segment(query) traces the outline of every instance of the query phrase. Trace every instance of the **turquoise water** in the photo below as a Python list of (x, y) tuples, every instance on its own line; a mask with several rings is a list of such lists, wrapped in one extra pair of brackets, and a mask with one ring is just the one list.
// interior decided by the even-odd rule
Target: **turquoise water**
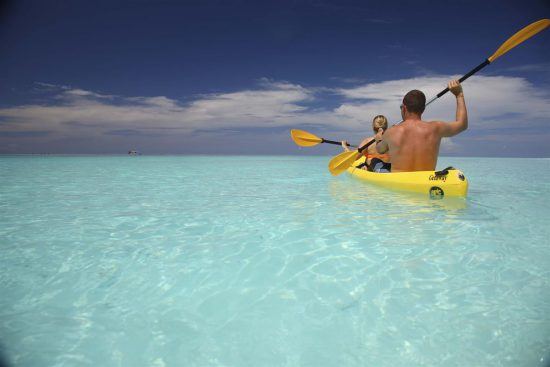
[(440, 158), (439, 169), (451, 164), (463, 170), (471, 182), (468, 200), (448, 203), (386, 191), (345, 176), (331, 177), (326, 168), (329, 157), (262, 156), (234, 157), (183, 156), (165, 157), (89, 156), (0, 156), (0, 344), (6, 365), (21, 366), (549, 366), (550, 347), (550, 159)]

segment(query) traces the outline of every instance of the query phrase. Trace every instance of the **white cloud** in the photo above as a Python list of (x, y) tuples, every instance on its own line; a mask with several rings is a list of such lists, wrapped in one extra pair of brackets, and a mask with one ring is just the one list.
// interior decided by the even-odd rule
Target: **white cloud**
[[(422, 89), (429, 99), (443, 88), (450, 77), (440, 76), (430, 76), (373, 83), (366, 83), (357, 87), (329, 89), (343, 99), (342, 104), (330, 109), (313, 106), (328, 89), (323, 87), (309, 88), (288, 82), (280, 82), (262, 79), (258, 88), (225, 93), (202, 95), (187, 104), (164, 96), (144, 97), (127, 97), (104, 94), (77, 88), (40, 84), (49, 95), (46, 103), (23, 105), (0, 109), (0, 132), (21, 132), (48, 131), (55, 137), (101, 136), (110, 131), (136, 131), (147, 134), (167, 135), (209, 130), (274, 127), (299, 127), (305, 125), (325, 126), (325, 130), (358, 134), (370, 133), (370, 121), (375, 115), (384, 114), (394, 123), (400, 120), (399, 105), (404, 94), (411, 89)], [(547, 90), (536, 87), (524, 78), (497, 76), (474, 76), (465, 83), (464, 87), (469, 113), (471, 129), (523, 126), (545, 123), (550, 115), (550, 98)], [(450, 94), (429, 106), (425, 114), (426, 119), (450, 120), (454, 118), (455, 102)], [(446, 141), (445, 146), (452, 150), (457, 147)]]
[(199, 130), (212, 130), (229, 127), (265, 127), (287, 125), (295, 121), (304, 121), (303, 116), (307, 117), (306, 108), (299, 103), (311, 101), (314, 97), (312, 92), (297, 85), (263, 80), (261, 89), (208, 95), (202, 96), (188, 104), (183, 104), (177, 101), (163, 96), (151, 97), (129, 97), (125, 98), (101, 94), (80, 89), (67, 89), (60, 87), (46, 104), (32, 104), (0, 109), (0, 116), (4, 121), (0, 127), (0, 131), (50, 131), (66, 135), (81, 134), (83, 129), (89, 128), (97, 134), (114, 129), (177, 130), (184, 132)]
[(440, 149), (442, 153), (452, 153), (456, 152), (460, 150), (461, 146), (450, 138), (443, 138), (441, 141)]
[[(510, 127), (542, 120), (547, 121), (550, 114), (550, 95), (547, 90), (538, 88), (523, 78), (498, 76), (473, 76), (463, 84), (469, 116), (470, 126), (474, 128), (497, 127)], [(337, 93), (351, 100), (338, 107), (336, 112), (345, 119), (358, 120), (381, 113), (386, 115), (391, 121), (400, 121), (399, 105), (405, 93), (411, 89), (421, 89), (429, 99), (435, 95), (443, 89), (450, 77), (436, 76), (373, 83), (349, 89), (338, 89)], [(430, 120), (454, 120), (455, 104), (454, 97), (449, 93), (427, 107), (424, 118)]]

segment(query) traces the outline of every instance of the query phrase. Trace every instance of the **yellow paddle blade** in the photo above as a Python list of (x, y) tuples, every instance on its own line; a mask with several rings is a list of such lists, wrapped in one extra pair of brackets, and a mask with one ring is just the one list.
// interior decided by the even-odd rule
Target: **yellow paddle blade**
[(292, 129), (291, 132), (291, 136), (293, 140), (296, 144), (300, 146), (307, 147), (314, 146), (322, 142), (322, 139), (308, 132), (301, 130), (296, 129)]
[(500, 46), (500, 47), (493, 55), (488, 58), (489, 62), (492, 62), (518, 45), (550, 26), (550, 19), (542, 19), (527, 26), (516, 33)]
[(341, 153), (330, 160), (328, 168), (331, 174), (335, 176), (340, 174), (346, 170), (354, 163), (357, 158), (358, 152), (356, 149), (355, 151), (345, 152)]

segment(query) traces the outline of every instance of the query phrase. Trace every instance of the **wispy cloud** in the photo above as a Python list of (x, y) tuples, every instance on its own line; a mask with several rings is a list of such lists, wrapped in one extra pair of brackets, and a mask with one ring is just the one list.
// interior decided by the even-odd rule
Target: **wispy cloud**
[[(465, 83), (464, 87), (470, 120), (475, 128), (492, 127), (496, 124), (501, 127), (517, 126), (519, 124), (531, 124), (537, 121), (547, 121), (550, 114), (550, 94), (547, 90), (536, 87), (524, 78), (496, 76), (474, 76)], [(338, 89), (338, 93), (350, 100), (339, 107), (336, 111), (341, 115), (353, 119), (358, 119), (385, 111), (389, 118), (394, 121), (400, 118), (398, 107), (404, 94), (411, 89), (421, 89), (429, 99), (443, 89), (450, 77), (446, 76), (432, 76), (372, 83), (352, 88), (344, 88)], [(454, 99), (448, 95), (429, 106), (425, 114), (425, 118), (449, 120), (454, 117)]]
[[(307, 87), (290, 82), (262, 79), (256, 88), (224, 93), (216, 93), (198, 96), (189, 102), (183, 102), (164, 96), (124, 96), (101, 93), (78, 88), (41, 83), (37, 84), (44, 94), (41, 103), (26, 104), (0, 109), (0, 137), (7, 139), (32, 139), (95, 138), (121, 139), (144, 136), (165, 137), (179, 135), (191, 136), (208, 132), (273, 129), (306, 127), (351, 136), (369, 133), (371, 117), (382, 113), (394, 122), (400, 121), (399, 105), (404, 94), (410, 89), (421, 89), (430, 98), (442, 89), (450, 77), (437, 75), (372, 83), (356, 84), (347, 88)], [(550, 114), (550, 91), (537, 87), (524, 78), (497, 76), (473, 76), (464, 85), (471, 129), (479, 131), (484, 129), (547, 126)], [(450, 120), (454, 118), (455, 104), (453, 96), (446, 95), (429, 107), (425, 115), (426, 119)], [(341, 101), (336, 107), (321, 107), (320, 95), (329, 91)], [(443, 146), (450, 150), (459, 150), (460, 146), (452, 141), (446, 141)]]
[(546, 72), (546, 73), (550, 72), (550, 62), (546, 62), (548, 63), (543, 63), (527, 64), (511, 67), (506, 68), (502, 68), (498, 69), (501, 71), (516, 72)]
[(214, 130), (225, 127), (264, 127), (283, 126), (298, 121), (306, 122), (314, 114), (301, 104), (313, 100), (314, 96), (312, 91), (295, 84), (262, 80), (260, 89), (204, 95), (193, 101), (185, 104), (165, 96), (145, 97), (124, 97), (97, 93), (80, 89), (53, 88), (48, 85), (49, 98), (47, 102), (42, 104), (30, 104), (0, 109), (0, 117), (3, 121), (0, 127), (0, 131), (22, 131), (45, 130), (66, 135), (89, 133), (100, 135), (111, 130), (154, 130), (158, 132), (165, 130), (177, 130), (181, 132), (190, 132), (196, 130)]
[(330, 80), (331, 80), (342, 83), (351, 84), (363, 84), (367, 82), (367, 80), (366, 78), (354, 77), (331, 77)]

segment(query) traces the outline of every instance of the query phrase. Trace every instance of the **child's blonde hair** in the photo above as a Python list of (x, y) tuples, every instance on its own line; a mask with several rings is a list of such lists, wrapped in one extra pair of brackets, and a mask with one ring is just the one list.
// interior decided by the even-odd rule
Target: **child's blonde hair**
[(378, 116), (374, 117), (372, 125), (373, 125), (373, 129), (375, 133), (379, 131), (377, 130), (381, 128), (385, 131), (388, 127), (388, 121), (386, 117), (382, 115), (376, 115)]

